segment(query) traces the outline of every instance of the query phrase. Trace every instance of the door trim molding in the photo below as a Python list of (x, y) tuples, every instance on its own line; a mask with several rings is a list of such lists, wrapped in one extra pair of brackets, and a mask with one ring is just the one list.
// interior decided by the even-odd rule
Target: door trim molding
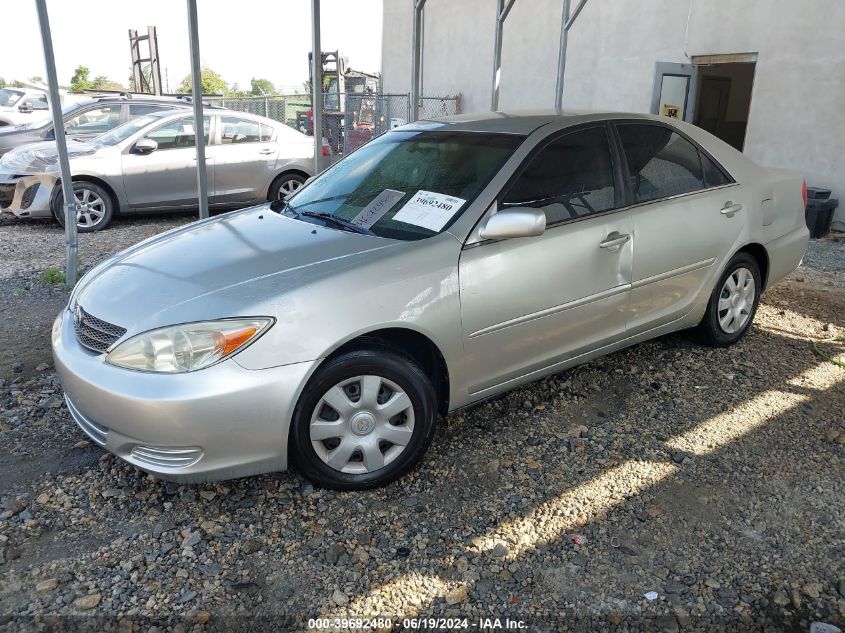
[(476, 338), (484, 335), (562, 312), (570, 309), (579, 307), (590, 303), (617, 295), (630, 290), (632, 284), (622, 284), (595, 294), (525, 315), (483, 328), (468, 335), (469, 339)]
[(711, 266), (716, 260), (716, 258), (712, 258), (694, 263), (669, 271), (648, 277), (638, 281), (634, 281), (631, 285), (631, 289), (637, 289), (655, 283), (659, 282), (672, 277), (677, 276)]

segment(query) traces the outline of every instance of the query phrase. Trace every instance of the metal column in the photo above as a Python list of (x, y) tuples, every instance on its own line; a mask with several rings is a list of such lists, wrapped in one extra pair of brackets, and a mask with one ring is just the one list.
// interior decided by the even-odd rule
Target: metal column
[(69, 164), (62, 111), (62, 107), (58, 85), (49, 20), (45, 0), (36, 0), (36, 4), (39, 21), (49, 89), (49, 99), (59, 160), (62, 190), (64, 202), (65, 236), (67, 257), (66, 268), (66, 285), (72, 288), (76, 283), (78, 254), (77, 211), (78, 206), (73, 190)]
[(416, 121), (419, 117), (419, 111), (420, 99), (422, 92), (422, 81), (421, 72), (423, 49), (422, 33), (423, 15), (423, 11), (426, 0), (413, 0), (412, 45), (412, 76), (410, 98), (410, 121)]
[(555, 110), (562, 110), (563, 95), (566, 60), (568, 40), (568, 33), (572, 25), (577, 18), (586, 3), (587, 0), (581, 0), (570, 17), (571, 0), (563, 0), (563, 10), (562, 14), (557, 77), (556, 85)]
[(516, 0), (498, 0), (497, 5), (496, 25), (494, 47), (494, 60), (492, 88), (491, 110), (494, 111), (498, 110), (500, 81), (503, 31), (504, 22), (513, 5)]
[(194, 125), (197, 168), (197, 178), (199, 211), (200, 219), (209, 218), (208, 193), (203, 116), (200, 58), (196, 0), (187, 0), (189, 33), (190, 41), (192, 80), (192, 94), (194, 110)]
[(311, 71), (312, 107), (312, 113), (314, 144), (315, 175), (322, 171), (322, 113), (323, 109), (322, 94), (322, 63), (320, 9), (320, 0), (311, 0), (312, 26), (312, 52), (311, 59), (312, 67)]

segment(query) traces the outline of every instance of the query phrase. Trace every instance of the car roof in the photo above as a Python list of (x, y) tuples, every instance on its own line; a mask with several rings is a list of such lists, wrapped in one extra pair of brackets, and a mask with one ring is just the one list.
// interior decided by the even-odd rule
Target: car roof
[(546, 125), (564, 123), (575, 125), (581, 123), (613, 119), (637, 119), (652, 120), (658, 118), (651, 115), (602, 111), (564, 111), (550, 109), (542, 110), (491, 111), (487, 112), (462, 114), (444, 117), (425, 119), (403, 126), (401, 130), (440, 130), (497, 133), (527, 135)]

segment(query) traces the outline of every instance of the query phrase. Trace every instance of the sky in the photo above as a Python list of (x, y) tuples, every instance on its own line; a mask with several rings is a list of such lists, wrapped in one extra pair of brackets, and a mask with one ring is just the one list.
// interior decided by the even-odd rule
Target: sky
[[(128, 29), (145, 33), (148, 25), (156, 25), (162, 77), (165, 89), (169, 78), (170, 91), (174, 92), (191, 69), (187, 24), (187, 3), (182, 0), (49, 0), (47, 4), (53, 39), (59, 84), (68, 85), (77, 65), (89, 66), (91, 77), (102, 75), (125, 85), (129, 78), (131, 66)], [(249, 90), (251, 77), (268, 79), (281, 89), (301, 89), (308, 76), (308, 53), (311, 49), (310, 0), (198, 0), (198, 11), (201, 64), (218, 72), (227, 83)], [(321, 0), (322, 46), (324, 51), (339, 50), (353, 69), (369, 72), (381, 72), (382, 0)], [(0, 76), (7, 80), (46, 76), (34, 0), (12, 0), (4, 5), (3, 26), (3, 32), (0, 53)]]

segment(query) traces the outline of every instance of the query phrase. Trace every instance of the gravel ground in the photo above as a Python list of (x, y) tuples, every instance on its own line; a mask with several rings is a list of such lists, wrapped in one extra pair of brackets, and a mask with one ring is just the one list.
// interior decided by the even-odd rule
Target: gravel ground
[[(395, 631), (410, 617), (454, 617), (477, 629), (483, 618), (518, 619), (530, 630), (725, 630), (806, 631), (816, 620), (845, 627), (845, 370), (814, 355), (810, 342), (845, 334), (845, 252), (840, 241), (812, 242), (804, 267), (765, 294), (755, 325), (741, 344), (723, 351), (699, 347), (680, 334), (646, 343), (554, 376), (444, 420), (421, 467), (397, 484), (364, 494), (317, 491), (294, 472), (198, 486), (181, 486), (156, 480), (91, 446), (67, 415), (45, 343), (52, 318), (67, 294), (37, 281), (43, 267), (62, 264), (61, 234), (52, 226), (1, 221), (0, 226), (0, 331), (7, 348), (0, 360), (0, 503), (0, 630), (305, 630), (308, 618), (391, 617)], [(106, 232), (82, 237), (86, 265), (151, 234), (188, 221), (184, 218), (122, 220)], [(828, 342), (829, 354), (845, 352)]]

